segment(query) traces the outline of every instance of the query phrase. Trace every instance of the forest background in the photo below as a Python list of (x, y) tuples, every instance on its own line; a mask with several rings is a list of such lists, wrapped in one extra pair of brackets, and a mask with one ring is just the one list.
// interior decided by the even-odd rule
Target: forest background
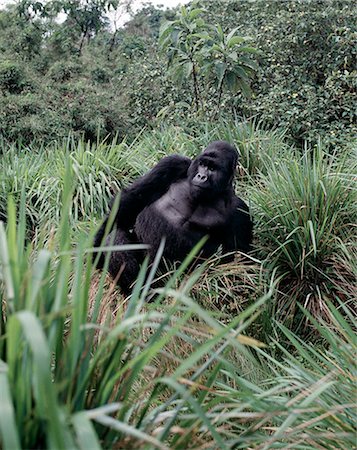
[[(7, 140), (28, 143), (34, 140), (48, 142), (66, 137), (70, 134), (93, 140), (116, 136), (132, 140), (144, 128), (155, 128), (163, 122), (189, 127), (199, 120), (217, 120), (217, 115), (209, 113), (217, 108), (217, 90), (205, 77), (204, 71), (198, 74), (198, 86), (203, 107), (198, 116), (191, 106), (194, 102), (191, 81), (183, 76), (178, 81), (168, 69), (168, 58), (158, 44), (159, 29), (164, 19), (173, 19), (174, 10), (164, 10), (148, 5), (138, 12), (122, 27), (121, 19), (132, 2), (99, 1), (84, 3), (57, 0), (45, 3), (22, 1), (0, 12), (0, 135)], [(229, 119), (236, 117), (254, 118), (269, 127), (282, 127), (294, 141), (300, 144), (305, 140), (316, 142), (319, 135), (326, 143), (347, 142), (355, 132), (353, 121), (355, 109), (354, 98), (356, 83), (356, 36), (353, 1), (320, 1), (252, 2), (244, 1), (200, 2), (204, 8), (203, 19), (212, 26), (222, 25), (225, 31), (237, 29), (237, 35), (249, 37), (251, 46), (260, 50), (254, 58), (259, 67), (252, 81), (252, 92), (246, 96), (239, 90), (226, 90), (220, 100), (219, 117)], [(107, 13), (115, 8), (117, 12), (109, 22)]]

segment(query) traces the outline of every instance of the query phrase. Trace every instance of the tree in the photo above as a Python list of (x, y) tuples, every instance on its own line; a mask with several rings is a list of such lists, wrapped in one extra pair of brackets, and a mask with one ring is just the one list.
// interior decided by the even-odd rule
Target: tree
[(232, 30), (227, 34), (224, 33), (222, 28), (219, 24), (216, 28), (212, 29), (213, 33), (213, 44), (208, 46), (207, 51), (205, 70), (206, 77), (211, 80), (216, 87), (217, 99), (216, 111), (214, 116), (218, 115), (221, 104), (223, 90), (225, 86), (231, 94), (235, 94), (241, 91), (245, 96), (249, 98), (252, 92), (250, 85), (250, 80), (258, 70), (257, 64), (245, 55), (250, 54), (255, 54), (259, 51), (255, 48), (246, 44), (252, 39), (248, 37), (237, 36), (237, 28)]
[(95, 34), (109, 24), (106, 15), (111, 8), (116, 8), (118, 4), (118, 0), (53, 0), (51, 3), (53, 9), (58, 13), (62, 11), (67, 15), (67, 21), (75, 26), (81, 34), (78, 51), (81, 55), (85, 39), (89, 40), (91, 36)]
[(113, 32), (110, 39), (109, 48), (109, 55), (113, 51), (115, 44), (117, 40), (117, 37), (120, 27), (121, 20), (123, 15), (128, 14), (132, 14), (132, 8), (133, 0), (117, 0), (112, 16), (112, 22)]
[(166, 52), (168, 59), (168, 65), (172, 67), (174, 76), (181, 80), (186, 79), (192, 79), (192, 82), (196, 111), (199, 112), (201, 100), (200, 95), (199, 76), (202, 69), (203, 56), (202, 50), (210, 37), (208, 33), (208, 25), (200, 16), (203, 11), (201, 8), (190, 9), (181, 6), (180, 12), (175, 20), (165, 22), (160, 31), (159, 44)]
[(189, 9), (182, 6), (176, 20), (165, 22), (160, 31), (159, 44), (166, 53), (168, 60), (168, 64), (172, 69), (174, 76), (181, 80), (191, 79), (193, 88), (196, 113), (203, 109), (202, 94), (205, 86), (214, 86), (214, 97), (216, 105), (215, 111), (209, 114), (211, 118), (216, 117), (220, 110), (224, 86), (233, 95), (240, 91), (247, 96), (251, 96), (250, 80), (258, 69), (257, 64), (246, 55), (257, 53), (257, 49), (246, 44), (251, 38), (237, 36), (237, 27), (225, 34), (221, 26), (214, 27), (203, 20), (202, 15), (205, 11), (201, 8), (195, 8)]

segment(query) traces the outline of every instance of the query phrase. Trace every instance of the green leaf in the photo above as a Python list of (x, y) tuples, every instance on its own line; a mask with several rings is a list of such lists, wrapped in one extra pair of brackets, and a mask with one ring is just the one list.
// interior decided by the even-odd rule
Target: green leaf
[(314, 254), (315, 258), (317, 254), (317, 248), (316, 237), (314, 228), (313, 224), (311, 220), (308, 220), (309, 229), (310, 231), (310, 235), (313, 247)]
[(28, 293), (26, 303), (26, 309), (35, 310), (36, 299), (38, 301), (40, 291), (42, 286), (44, 282), (44, 278), (48, 268), (51, 258), (51, 253), (47, 250), (41, 250), (36, 260), (33, 265), (32, 275), (31, 282), (31, 288), (28, 289)]
[(224, 38), (224, 33), (222, 27), (219, 25), (217, 25), (216, 30), (219, 40), (223, 42)]
[(215, 69), (217, 77), (220, 83), (223, 78), (225, 73), (226, 68), (226, 64), (225, 64), (222, 62), (217, 62), (215, 65)]
[(7, 367), (2, 360), (0, 363), (0, 410), (1, 412), (0, 427), (2, 447), (5, 450), (16, 450), (21, 448), (15, 418), (14, 406), (12, 401), (12, 397), (8, 379)]
[(238, 92), (237, 78), (235, 74), (231, 71), (230, 71), (226, 73), (225, 82), (226, 85), (229, 90), (234, 93)]
[(86, 450), (90, 449), (93, 450), (100, 450), (101, 448), (97, 435), (93, 426), (89, 419), (86, 411), (84, 411), (73, 415), (72, 420), (75, 432), (77, 436), (77, 440), (80, 450)]
[(237, 26), (236, 28), (232, 29), (234, 30), (231, 30), (227, 36), (227, 43), (231, 40), (238, 30)]
[(238, 67), (235, 67), (233, 72), (235, 73), (236, 77), (240, 79), (247, 80), (249, 79), (249, 77), (245, 70), (241, 67), (237, 66)]
[(243, 67), (247, 67), (251, 69), (251, 70), (255, 72), (259, 71), (259, 67), (257, 63), (256, 63), (250, 59), (245, 57), (240, 56), (239, 61)]
[(189, 62), (185, 64), (185, 76), (186, 78), (190, 78), (192, 74), (193, 70), (193, 63), (191, 62)]
[(239, 47), (238, 50), (240, 52), (247, 53), (251, 53), (255, 54), (258, 53), (258, 49), (257, 49), (253, 47), (243, 46), (245, 47)]
[(159, 40), (159, 45), (161, 46), (165, 46), (165, 43), (168, 38), (173, 31), (174, 30), (172, 21), (166, 21), (168, 22), (164, 22), (160, 29)]
[(199, 17), (199, 15), (204, 13), (204, 9), (196, 8), (198, 9), (194, 9), (189, 12), (188, 16), (190, 20), (194, 20), (198, 15)]
[(229, 58), (236, 63), (238, 60), (238, 55), (236, 51), (232, 51), (234, 52), (230, 52), (228, 55)]
[(237, 36), (233, 36), (231, 39), (227, 40), (227, 44), (228, 48), (230, 48), (234, 46), (242, 43), (246, 41), (248, 39), (245, 37)]
[(6, 236), (5, 228), (4, 227), (3, 222), (0, 221), (0, 260), (1, 264), (0, 266), (1, 272), (1, 277), (6, 287), (6, 293), (8, 301), (9, 302), (8, 307), (12, 306), (11, 300), (13, 300), (15, 293), (13, 278), (11, 270), (10, 262), (10, 258), (8, 248), (8, 244)]
[(239, 88), (242, 92), (247, 98), (250, 98), (252, 94), (252, 91), (249, 85), (244, 79), (241, 78), (237, 80), (237, 83)]
[(48, 436), (52, 443), (59, 448), (66, 448), (66, 437), (69, 433), (62, 420), (57, 401), (55, 389), (52, 379), (50, 364), (51, 358), (48, 344), (39, 319), (31, 312), (26, 311), (22, 311), (10, 317), (8, 328), (9, 336), (9, 358), (15, 362), (21, 354), (18, 353), (16, 336), (18, 336), (18, 329), (20, 324), (26, 340), (32, 352), (34, 364), (34, 396), (36, 407), (41, 418), (48, 420)]
[(213, 52), (215, 51), (221, 53), (222, 53), (222, 48), (217, 44), (213, 44), (211, 48), (212, 53)]

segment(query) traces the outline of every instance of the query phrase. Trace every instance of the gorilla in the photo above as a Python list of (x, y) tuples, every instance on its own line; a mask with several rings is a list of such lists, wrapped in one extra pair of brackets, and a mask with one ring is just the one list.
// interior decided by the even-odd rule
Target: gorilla
[[(194, 160), (178, 155), (173, 155), (162, 158), (153, 169), (122, 191), (118, 208), (111, 233), (105, 238), (105, 233), (109, 216), (105, 218), (94, 239), (94, 248), (102, 245), (149, 244), (149, 261), (153, 260), (163, 237), (166, 239), (163, 258), (170, 263), (182, 262), (192, 249), (204, 236), (208, 237), (201, 250), (200, 257), (207, 258), (214, 254), (221, 245), (223, 253), (238, 251), (248, 252), (252, 241), (252, 223), (247, 204), (234, 194), (233, 179), (238, 159), (237, 149), (225, 141), (214, 141)], [(145, 255), (143, 251), (113, 251), (110, 256), (108, 269), (113, 278), (116, 279), (124, 294), (129, 294), (136, 278)], [(97, 268), (103, 268), (105, 258), (102, 253), (97, 259)], [(223, 258), (224, 262), (232, 261), (235, 256), (231, 253)]]

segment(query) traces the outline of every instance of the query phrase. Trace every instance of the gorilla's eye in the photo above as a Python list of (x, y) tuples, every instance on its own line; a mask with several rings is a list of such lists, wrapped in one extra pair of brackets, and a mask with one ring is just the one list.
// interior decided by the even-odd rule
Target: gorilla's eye
[(215, 165), (211, 163), (207, 163), (206, 166), (206, 167), (209, 171), (213, 171), (216, 170), (216, 166)]

